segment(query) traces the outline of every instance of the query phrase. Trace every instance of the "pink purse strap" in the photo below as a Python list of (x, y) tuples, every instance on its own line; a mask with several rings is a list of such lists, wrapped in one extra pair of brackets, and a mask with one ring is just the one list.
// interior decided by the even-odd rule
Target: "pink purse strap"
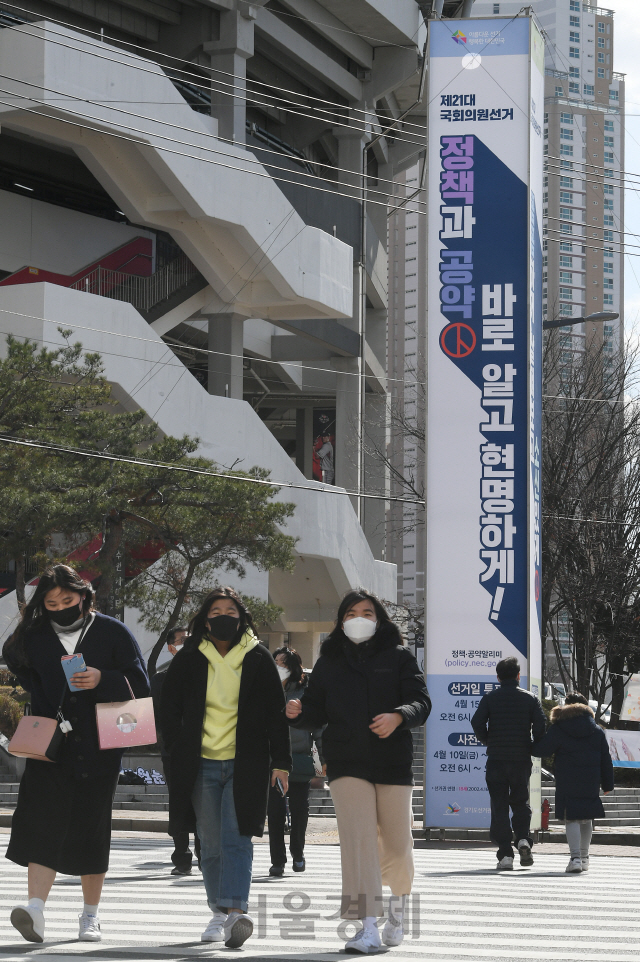
[(125, 673), (124, 678), (125, 680), (128, 688), (131, 695), (131, 699), (135, 701), (137, 700), (134, 694), (126, 674)]

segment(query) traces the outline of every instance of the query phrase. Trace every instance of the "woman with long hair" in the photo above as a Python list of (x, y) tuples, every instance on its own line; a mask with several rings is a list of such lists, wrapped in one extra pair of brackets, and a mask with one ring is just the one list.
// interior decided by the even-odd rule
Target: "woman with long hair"
[[(309, 793), (310, 781), (315, 774), (312, 752), (314, 740), (321, 752), (321, 728), (313, 732), (291, 729), (292, 757), (293, 761), (287, 794), (290, 814), (290, 848), (293, 872), (305, 872), (306, 864), (304, 855), (305, 837), (309, 814)], [(287, 859), (285, 842), (286, 800), (275, 786), (269, 790), (268, 813), (269, 841), (271, 861), (270, 876), (282, 877)], [(284, 646), (275, 650), (273, 654), (283, 686), (286, 701), (302, 698), (307, 684), (307, 676), (303, 670), (301, 657), (295, 649)]]
[(290, 739), (284, 712), (285, 700), (276, 665), (268, 649), (259, 643), (250, 613), (235, 589), (220, 586), (207, 595), (190, 625), (183, 649), (177, 653), (168, 669), (161, 697), (161, 728), (170, 768), (169, 834), (197, 830), (201, 847), (201, 868), (212, 918), (200, 939), (205, 942), (224, 942), (227, 947), (240, 947), (253, 932), (253, 920), (247, 915), (253, 856), (252, 836), (263, 836), (269, 786), (279, 782), (286, 793), (291, 766)]
[[(412, 653), (404, 646), (400, 632), (376, 597), (362, 588), (348, 592), (339, 607), (335, 627), (323, 644), (302, 699), (287, 702), (286, 716), (294, 727), (309, 730), (327, 725), (323, 735), (323, 753), (338, 824), (342, 870), (342, 919), (361, 919), (364, 925), (344, 946), (349, 953), (372, 954), (380, 950), (381, 942), (394, 947), (402, 941), (406, 897), (410, 894), (414, 875), (412, 828), (413, 744), (410, 730), (425, 723), (431, 704), (422, 674)], [(391, 887), (388, 917), (381, 938), (377, 919), (383, 915), (382, 884)]]
[[(57, 873), (80, 876), (85, 904), (79, 922), (79, 939), (93, 942), (101, 940), (98, 906), (109, 859), (112, 805), (121, 765), (122, 750), (99, 750), (95, 708), (97, 703), (130, 700), (130, 688), (137, 698), (149, 695), (147, 672), (137, 642), (129, 630), (119, 621), (93, 610), (93, 587), (65, 564), (54, 564), (41, 573), (35, 591), (23, 609), (19, 625), (3, 647), (3, 655), (9, 669), (31, 696), (31, 713), (55, 719), (60, 705), (73, 730), (66, 733), (59, 758), (53, 763), (28, 758), (20, 786), (6, 858), (28, 867), (28, 904), (13, 907), (10, 920), (27, 941), (44, 942), (44, 906)], [(87, 669), (72, 676), (71, 682), (78, 691), (70, 690), (60, 659), (75, 652), (82, 653)]]

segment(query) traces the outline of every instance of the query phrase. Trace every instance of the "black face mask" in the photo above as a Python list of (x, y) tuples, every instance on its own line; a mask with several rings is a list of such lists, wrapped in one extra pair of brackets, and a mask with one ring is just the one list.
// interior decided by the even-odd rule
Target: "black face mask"
[(231, 641), (237, 633), (239, 626), (239, 618), (226, 615), (219, 615), (208, 619), (209, 630), (212, 636), (221, 641)]
[(67, 627), (71, 625), (82, 616), (82, 603), (65, 608), (54, 611), (48, 611), (48, 614), (51, 620), (61, 627)]

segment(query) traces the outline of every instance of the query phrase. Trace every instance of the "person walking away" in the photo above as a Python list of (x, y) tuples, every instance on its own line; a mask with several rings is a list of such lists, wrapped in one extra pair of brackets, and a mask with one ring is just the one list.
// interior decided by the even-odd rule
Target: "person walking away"
[(551, 713), (551, 725), (547, 733), (533, 744), (530, 752), (538, 757), (555, 755), (554, 770), (556, 780), (555, 813), (557, 819), (565, 820), (567, 841), (570, 849), (570, 860), (565, 872), (575, 874), (589, 870), (589, 850), (593, 828), (593, 819), (606, 817), (599, 793), (600, 787), (606, 795), (614, 789), (614, 774), (613, 765), (604, 731), (596, 724), (593, 712), (583, 694), (574, 692), (567, 695), (564, 706), (556, 706)]
[[(348, 593), (339, 606), (335, 627), (323, 644), (302, 699), (289, 700), (286, 714), (293, 727), (311, 730), (327, 725), (323, 735), (323, 752), (338, 825), (341, 853), (342, 877), (341, 918), (363, 920), (362, 929), (346, 943), (345, 950), (353, 954), (375, 954), (382, 944), (397, 947), (403, 939), (403, 917), (414, 874), (412, 826), (413, 744), (411, 729), (425, 723), (431, 707), (425, 683), (414, 656), (403, 644), (401, 633), (377, 598), (361, 588)], [(391, 888), (388, 917), (381, 938), (377, 919), (384, 915), (382, 892), (383, 883)]]
[[(69, 566), (58, 564), (45, 568), (15, 630), (4, 646), (3, 655), (8, 667), (31, 696), (32, 714), (56, 719), (61, 700), (64, 716), (73, 729), (66, 734), (59, 759), (54, 763), (27, 758), (18, 796), (6, 858), (28, 868), (28, 904), (13, 906), (10, 921), (27, 941), (43, 943), (45, 931), (44, 906), (57, 873), (80, 876), (85, 904), (79, 919), (79, 940), (97, 942), (101, 937), (98, 907), (109, 860), (113, 800), (121, 766), (122, 750), (99, 750), (95, 704), (130, 700), (130, 687), (137, 698), (149, 695), (149, 684), (141, 652), (131, 632), (121, 622), (93, 610), (94, 589)], [(62, 657), (79, 651), (84, 657), (86, 671), (72, 675), (71, 683), (81, 690), (71, 691), (61, 665)]]
[[(189, 847), (189, 831), (183, 831), (173, 837), (174, 849), (171, 858), (174, 867), (171, 874), (177, 876), (191, 875), (193, 855)], [(162, 668), (156, 671), (150, 682), (156, 718), (160, 717), (161, 694), (169, 663)], [(167, 649), (172, 657), (182, 650), (187, 633), (187, 627), (173, 627), (167, 635)], [(165, 749), (162, 733), (158, 731), (158, 739), (166, 785), (170, 784), (170, 761)], [(196, 834), (194, 838), (194, 846), (197, 860), (199, 858), (199, 842)]]
[(201, 847), (201, 868), (212, 917), (200, 939), (205, 942), (224, 942), (227, 947), (239, 948), (253, 932), (253, 921), (247, 913), (253, 860), (252, 836), (263, 836), (269, 788), (279, 777), (286, 792), (291, 762), (289, 733), (284, 713), (284, 693), (276, 665), (268, 649), (259, 643), (248, 608), (234, 589), (220, 586), (209, 593), (191, 622), (183, 650), (172, 660), (164, 682), (161, 703), (161, 729), (170, 761), (169, 834), (197, 829)]
[[(310, 781), (315, 775), (312, 751), (314, 740), (321, 756), (321, 729), (311, 732), (295, 729), (291, 729), (291, 740), (293, 764), (286, 797), (289, 803), (290, 819), (290, 848), (293, 872), (304, 872), (306, 867), (304, 854), (305, 838), (309, 814), (309, 793)], [(271, 864), (269, 875), (275, 877), (283, 876), (287, 859), (285, 841), (286, 803), (278, 788), (270, 787), (267, 815)], [(299, 653), (292, 648), (282, 647), (275, 650), (273, 654), (283, 686), (286, 701), (302, 698), (308, 682)]]
[[(491, 802), (490, 838), (498, 847), (496, 868), (501, 871), (513, 869), (514, 851), (512, 845), (515, 836), (521, 866), (533, 865), (532, 847), (533, 841), (530, 831), (531, 811), (529, 803), (529, 784), (532, 765), (530, 752), (532, 741), (541, 738), (545, 731), (546, 721), (540, 701), (531, 693), (519, 687), (520, 665), (516, 658), (510, 657), (499, 662), (495, 668), (500, 686), (483, 696), (471, 722), (475, 734), (479, 741), (487, 746), (486, 782)], [(511, 821), (509, 815), (510, 807), (512, 812)]]

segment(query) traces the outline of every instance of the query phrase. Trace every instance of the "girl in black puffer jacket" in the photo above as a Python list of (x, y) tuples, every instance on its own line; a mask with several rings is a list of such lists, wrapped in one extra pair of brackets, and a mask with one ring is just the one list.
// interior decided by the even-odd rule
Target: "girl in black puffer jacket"
[(303, 697), (287, 702), (287, 717), (294, 727), (310, 730), (324, 725), (323, 753), (337, 817), (342, 859), (342, 918), (363, 920), (363, 928), (346, 945), (347, 952), (374, 953), (381, 947), (376, 919), (383, 915), (382, 884), (391, 886), (390, 914), (381, 938), (387, 946), (398, 945), (404, 936), (402, 924), (405, 900), (411, 890), (413, 875), (411, 816), (413, 743), (410, 729), (425, 723), (431, 707), (423, 676), (412, 653), (403, 645), (401, 635), (378, 600), (366, 591), (350, 591), (339, 606), (336, 626), (324, 643)]
[(604, 817), (604, 810), (599, 795), (600, 786), (607, 795), (614, 787), (613, 766), (604, 732), (595, 722), (593, 712), (584, 696), (578, 693), (570, 693), (566, 698), (564, 706), (554, 708), (551, 713), (551, 727), (545, 736), (534, 743), (530, 752), (537, 757), (555, 755), (555, 772), (556, 780), (555, 813), (557, 819), (565, 819), (567, 840), (570, 847), (570, 861), (566, 870), (569, 874), (589, 870), (589, 849), (593, 828), (592, 819)]

